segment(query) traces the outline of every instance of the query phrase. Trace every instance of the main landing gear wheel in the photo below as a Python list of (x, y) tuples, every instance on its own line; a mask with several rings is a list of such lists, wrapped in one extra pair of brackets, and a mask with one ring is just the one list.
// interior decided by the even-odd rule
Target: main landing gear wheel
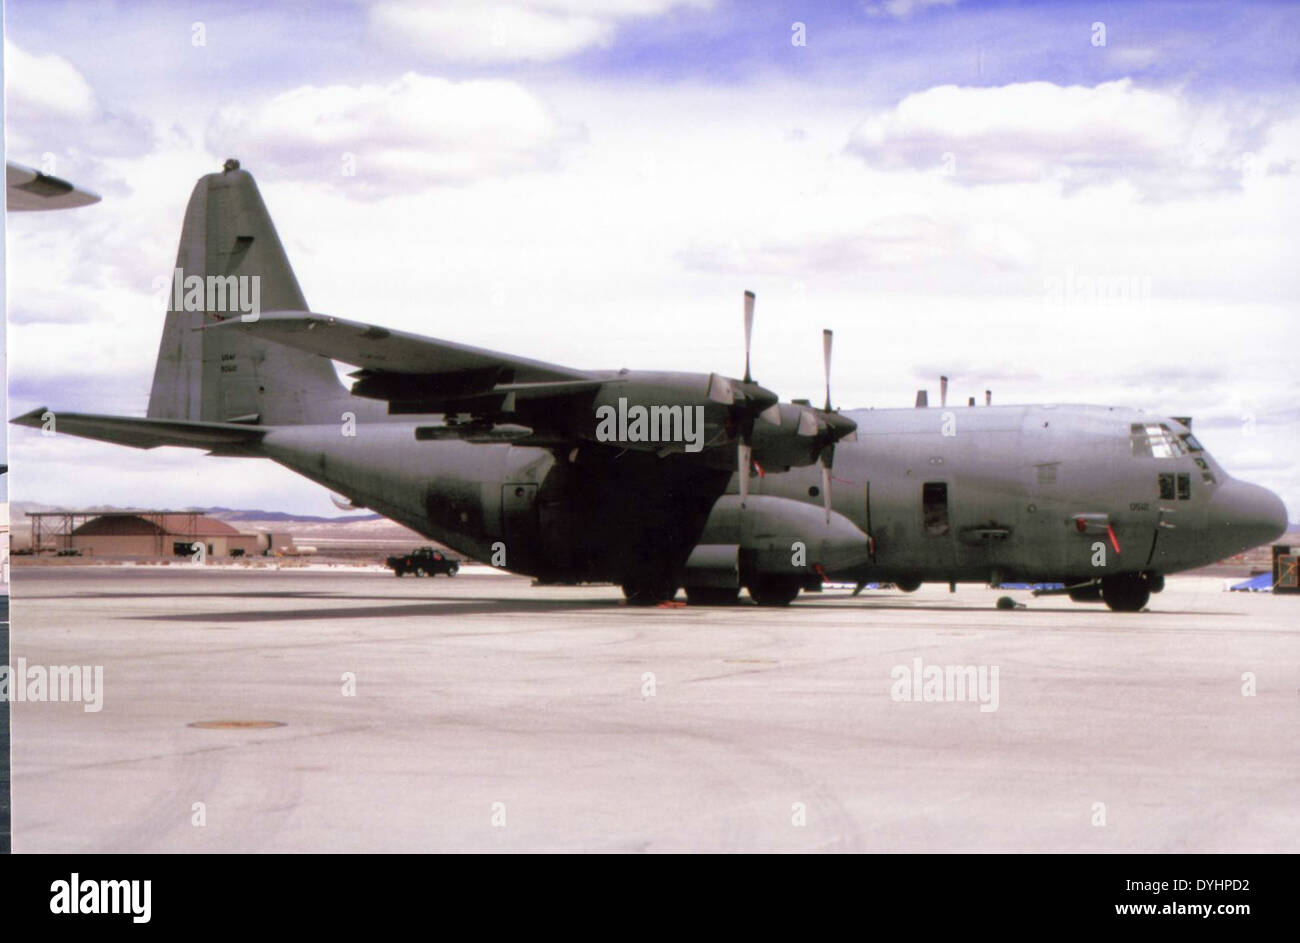
[(800, 589), (800, 582), (796, 579), (773, 579), (753, 581), (748, 587), (749, 596), (758, 606), (787, 606), (798, 596)]
[(1112, 611), (1123, 612), (1138, 612), (1147, 605), (1150, 595), (1150, 587), (1147, 580), (1140, 574), (1127, 574), (1119, 576), (1106, 577), (1101, 580), (1101, 598)]
[(623, 593), (629, 605), (636, 606), (654, 606), (671, 600), (676, 596), (677, 588), (676, 584), (669, 580), (649, 578), (639, 578), (633, 581), (623, 582), (622, 587)]
[(712, 606), (729, 606), (737, 603), (739, 596), (739, 588), (715, 587), (694, 587), (688, 586), (685, 590), (689, 605)]
[(911, 593), (917, 591), (921, 585), (921, 580), (908, 578), (894, 581), (894, 586), (899, 590), (906, 593)]

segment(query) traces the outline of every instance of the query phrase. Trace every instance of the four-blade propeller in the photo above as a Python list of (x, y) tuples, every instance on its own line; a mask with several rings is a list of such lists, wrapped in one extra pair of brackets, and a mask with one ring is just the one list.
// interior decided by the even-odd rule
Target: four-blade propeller
[[(802, 411), (797, 424), (797, 435), (810, 437), (809, 454), (816, 456), (821, 466), (822, 494), (828, 524), (832, 508), (831, 483), (835, 443), (854, 432), (857, 424), (832, 409), (830, 378), (833, 332), (824, 329), (823, 338), (825, 381), (825, 405), (822, 411), (807, 405), (797, 406)], [(751, 351), (755, 296), (753, 292), (744, 292), (745, 372), (744, 380), (736, 386), (738, 414), (738, 456), (739, 488), (742, 506), (748, 497), (750, 472), (752, 467), (754, 422), (758, 415), (778, 403), (776, 395), (754, 383), (751, 371)]]

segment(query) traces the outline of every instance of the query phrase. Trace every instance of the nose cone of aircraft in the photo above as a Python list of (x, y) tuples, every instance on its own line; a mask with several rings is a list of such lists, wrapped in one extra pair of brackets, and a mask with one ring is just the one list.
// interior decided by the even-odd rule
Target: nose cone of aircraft
[(1265, 488), (1235, 479), (1227, 479), (1216, 489), (1210, 502), (1208, 524), (1229, 549), (1228, 555), (1276, 540), (1286, 532), (1288, 524), (1286, 507), (1277, 495)]

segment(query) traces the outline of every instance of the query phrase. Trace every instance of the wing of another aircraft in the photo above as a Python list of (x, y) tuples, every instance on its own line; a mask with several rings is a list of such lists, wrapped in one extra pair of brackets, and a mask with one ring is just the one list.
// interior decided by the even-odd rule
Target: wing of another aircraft
[(6, 168), (6, 208), (10, 211), (38, 211), (74, 208), (93, 204), (101, 200), (97, 194), (81, 189), (62, 179), (7, 161)]
[(267, 428), (230, 423), (153, 419), (77, 413), (52, 413), (43, 406), (11, 420), (16, 424), (33, 428), (52, 428), (57, 431), (116, 444), (145, 449), (167, 446), (206, 448), (217, 454), (240, 454), (243, 446), (256, 445), (265, 434)]

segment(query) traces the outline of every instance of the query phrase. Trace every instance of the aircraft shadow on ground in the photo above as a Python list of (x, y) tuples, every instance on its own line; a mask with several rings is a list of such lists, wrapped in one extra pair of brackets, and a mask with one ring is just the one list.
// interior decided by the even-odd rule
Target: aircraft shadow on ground
[(546, 613), (587, 610), (617, 609), (624, 605), (621, 599), (595, 600), (444, 599), (424, 598), (417, 604), (394, 603), (391, 597), (352, 597), (362, 599), (385, 599), (389, 605), (356, 606), (283, 610), (261, 610), (175, 613), (131, 616), (134, 620), (172, 622), (250, 622), (315, 621), (402, 618), (425, 616), (437, 617), (526, 613)]
[[(1055, 606), (1032, 600), (1026, 603), (1025, 607), (1012, 610), (999, 610), (993, 605), (945, 605), (897, 603), (891, 601), (867, 599), (860, 608), (867, 611), (880, 610), (965, 613), (978, 613), (1001, 612), (1012, 618), (1018, 613), (1030, 614), (1035, 613), (1076, 614), (1111, 617), (1137, 615), (1224, 616), (1242, 616), (1248, 614), (1241, 612), (1228, 612), (1217, 610), (1153, 609), (1139, 613), (1114, 613), (1103, 605), (1077, 604)], [(833, 609), (842, 611), (845, 607), (832, 605), (827, 602), (800, 602), (793, 605), (790, 609)]]
[[(394, 598), (390, 595), (345, 596), (351, 603), (370, 602), (377, 604), (297, 609), (258, 609), (211, 612), (182, 612), (128, 617), (136, 620), (174, 622), (262, 622), (433, 617), (604, 610), (624, 610), (629, 613), (658, 614), (668, 619), (678, 608), (629, 607), (620, 596), (614, 594), (605, 599), (558, 599), (480, 598), (411, 596)], [(1053, 606), (1031, 603), (1023, 610), (998, 610), (992, 605), (934, 605), (866, 599), (847, 606), (826, 600), (799, 602), (786, 609), (761, 610), (788, 613), (857, 610), (866, 613), (878, 611), (1003, 614), (1011, 621), (1018, 614), (1044, 613), (1077, 615), (1114, 619), (1135, 615), (1113, 613), (1103, 607)], [(339, 598), (336, 593), (287, 591), (182, 594), (195, 599), (315, 599)], [(178, 599), (177, 593), (131, 593), (83, 594), (76, 598), (119, 599), (156, 597)], [(1248, 613), (1201, 610), (1155, 610), (1145, 615), (1204, 616), (1209, 615), (1242, 616)], [(759, 607), (743, 603), (735, 606), (682, 606), (681, 612), (761, 611)]]

